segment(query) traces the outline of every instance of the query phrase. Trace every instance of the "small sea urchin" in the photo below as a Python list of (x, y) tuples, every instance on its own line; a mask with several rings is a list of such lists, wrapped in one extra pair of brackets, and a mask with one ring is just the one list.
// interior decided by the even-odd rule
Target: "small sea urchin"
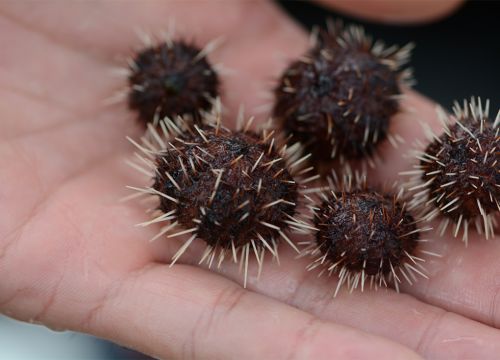
[(173, 119), (177, 116), (182, 116), (198, 123), (200, 119), (200, 111), (209, 111), (212, 106), (212, 100), (219, 95), (219, 77), (205, 56), (213, 46), (209, 45), (202, 50), (193, 45), (181, 40), (177, 41), (167, 40), (158, 44), (150, 46), (138, 53), (129, 63), (129, 74), (128, 79), (130, 87), (128, 98), (128, 104), (131, 109), (137, 110), (139, 119), (142, 123), (148, 123), (166, 117)]
[(495, 217), (500, 210), (500, 138), (499, 134), (500, 110), (494, 121), (489, 118), (489, 100), (483, 109), (480, 99), (472, 98), (471, 102), (464, 101), (463, 107), (455, 103), (453, 116), (446, 114), (442, 109), (438, 109), (438, 115), (443, 127), (443, 133), (437, 135), (427, 127), (427, 134), (431, 142), (426, 146), (424, 151), (417, 151), (416, 157), (419, 161), (414, 170), (404, 173), (414, 176), (409, 186), (415, 192), (411, 207), (419, 208), (425, 219), (431, 220), (440, 214), (443, 218), (440, 228), (440, 235), (444, 234), (450, 222), (454, 223), (453, 233), (455, 238), (463, 227), (463, 240), (467, 245), (469, 224), (473, 223), (479, 233), (484, 233), (487, 239), (494, 235)]
[(387, 286), (392, 281), (398, 292), (402, 277), (410, 284), (416, 279), (415, 274), (426, 277), (425, 270), (422, 264), (425, 260), (414, 254), (421, 252), (430, 255), (439, 256), (434, 253), (417, 249), (418, 242), (425, 240), (420, 239), (420, 233), (428, 229), (419, 229), (416, 220), (407, 210), (401, 193), (379, 192), (365, 185), (365, 180), (360, 178), (355, 181), (347, 175), (342, 182), (335, 181), (335, 185), (329, 192), (321, 194), (322, 202), (320, 206), (314, 208), (314, 225), (316, 229), (316, 240), (308, 244), (305, 253), (315, 258), (308, 266), (308, 270), (322, 267), (321, 273), (337, 274), (339, 278), (334, 297), (345, 283), (351, 292), (358, 287), (364, 290), (365, 282), (369, 281), (370, 287)]
[(342, 159), (369, 158), (374, 154), (377, 144), (387, 136), (391, 142), (397, 141), (388, 132), (391, 117), (399, 111), (398, 100), (401, 96), (400, 84), (410, 83), (411, 75), (409, 69), (401, 70), (402, 66), (409, 60), (412, 43), (400, 49), (395, 46), (387, 48), (380, 42), (372, 43), (371, 39), (365, 35), (363, 29), (357, 26), (349, 26), (344, 29), (337, 25), (329, 27), (329, 32), (321, 32), (317, 43), (305, 56), (294, 62), (287, 68), (275, 90), (275, 102), (273, 115), (279, 125), (296, 141), (303, 143), (307, 152), (313, 153), (313, 160), (323, 162), (338, 158)]
[[(297, 147), (277, 149), (272, 132), (263, 131), (260, 135), (247, 129), (234, 132), (217, 124), (186, 126), (182, 132), (171, 120), (160, 121), (160, 127), (167, 136), (162, 138), (153, 126), (149, 126), (150, 135), (144, 137), (145, 143), (136, 145), (141, 152), (140, 157), (142, 164), (148, 164), (149, 170), (133, 164), (139, 170), (154, 177), (153, 186), (144, 188), (133, 188), (141, 193), (159, 196), (160, 201), (158, 217), (144, 224), (168, 221), (155, 238), (165, 235), (169, 238), (189, 234), (189, 238), (172, 258), (172, 264), (176, 262), (192, 242), (197, 238), (203, 239), (208, 245), (200, 262), (206, 261), (211, 266), (215, 258), (219, 267), (226, 256), (244, 265), (245, 272), (244, 283), (246, 287), (249, 254), (253, 252), (261, 269), (266, 248), (273, 256), (277, 256), (277, 246), (280, 238), (298, 251), (294, 244), (285, 233), (288, 228), (303, 228), (308, 225), (297, 218), (295, 212), (300, 196), (300, 187), (293, 176), (304, 174), (310, 170), (302, 167), (306, 157), (299, 158)], [(152, 145), (148, 139), (155, 139), (156, 145)], [(302, 182), (315, 180), (314, 176)]]

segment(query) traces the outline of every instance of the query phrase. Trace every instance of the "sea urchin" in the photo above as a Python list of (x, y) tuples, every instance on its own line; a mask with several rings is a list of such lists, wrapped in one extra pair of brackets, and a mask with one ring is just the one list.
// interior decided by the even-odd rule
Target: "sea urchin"
[[(139, 168), (136, 162), (132, 165), (145, 173), (151, 173), (154, 178), (153, 186), (144, 188), (133, 188), (141, 193), (159, 196), (160, 202), (158, 209), (159, 216), (145, 224), (168, 221), (155, 238), (165, 235), (170, 238), (190, 233), (189, 238), (172, 258), (173, 265), (196, 238), (203, 239), (208, 245), (200, 262), (206, 261), (210, 267), (216, 257), (219, 266), (227, 255), (244, 266), (245, 272), (244, 283), (246, 287), (249, 253), (254, 252), (260, 270), (266, 248), (273, 256), (277, 256), (277, 246), (280, 238), (299, 251), (284, 232), (291, 227), (299, 229), (308, 225), (295, 217), (296, 208), (300, 197), (300, 187), (292, 175), (303, 174), (309, 170), (302, 167), (305, 157), (299, 158), (299, 151), (285, 148), (277, 149), (272, 132), (263, 131), (260, 135), (252, 131), (244, 130), (233, 132), (218, 124), (186, 126), (182, 131), (171, 120), (160, 121), (160, 127), (168, 136), (161, 138), (154, 126), (149, 126), (150, 136), (145, 136), (143, 145), (135, 143), (141, 152), (140, 159), (149, 169)], [(156, 146), (152, 145), (148, 139), (154, 139)]]
[(473, 223), (479, 233), (484, 233), (487, 239), (494, 235), (495, 216), (500, 210), (500, 138), (499, 134), (500, 110), (495, 121), (489, 118), (489, 100), (483, 109), (480, 98), (476, 101), (473, 97), (471, 102), (464, 101), (463, 107), (455, 103), (453, 116), (446, 114), (442, 109), (438, 109), (438, 115), (443, 127), (443, 133), (435, 134), (428, 127), (427, 132), (431, 142), (427, 146), (424, 151), (417, 151), (418, 164), (415, 170), (404, 173), (414, 175), (409, 188), (415, 192), (411, 207), (420, 209), (425, 219), (431, 220), (440, 215), (444, 218), (439, 229), (442, 236), (450, 222), (454, 223), (453, 235), (456, 237), (463, 227), (463, 240), (467, 245), (469, 224)]
[(152, 122), (156, 119), (167, 117), (172, 119), (178, 116), (190, 117), (195, 123), (200, 121), (200, 111), (208, 111), (212, 106), (212, 100), (219, 95), (219, 79), (217, 74), (206, 58), (207, 52), (206, 48), (202, 50), (193, 45), (183, 41), (165, 41), (142, 50), (129, 64), (130, 70), (128, 79), (130, 87), (128, 99), (129, 107), (138, 111), (139, 120), (144, 123)]
[(314, 209), (314, 225), (316, 229), (316, 240), (310, 243), (304, 253), (315, 258), (308, 266), (308, 270), (322, 267), (321, 273), (337, 274), (339, 278), (334, 297), (345, 283), (351, 291), (358, 287), (363, 291), (366, 281), (376, 288), (387, 285), (392, 281), (398, 292), (402, 277), (411, 285), (417, 274), (427, 278), (422, 264), (425, 260), (415, 255), (418, 252), (436, 256), (437, 254), (417, 249), (421, 232), (431, 229), (419, 229), (415, 219), (407, 210), (401, 193), (379, 192), (366, 186), (363, 178), (353, 182), (352, 177), (346, 176), (342, 182), (326, 193), (321, 194), (322, 204)]
[(377, 144), (387, 136), (394, 143), (395, 139), (388, 133), (391, 117), (399, 111), (400, 84), (409, 83), (411, 76), (409, 69), (400, 70), (409, 59), (412, 43), (400, 49), (394, 46), (386, 49), (380, 41), (373, 44), (360, 27), (350, 26), (344, 29), (334, 25), (329, 32), (321, 32), (320, 37), (316, 44), (305, 56), (294, 62), (287, 68), (275, 90), (275, 101), (273, 116), (286, 133), (293, 135), (292, 139), (303, 143), (307, 152), (313, 153), (313, 161), (323, 162), (338, 158), (342, 159), (369, 158), (373, 155)]

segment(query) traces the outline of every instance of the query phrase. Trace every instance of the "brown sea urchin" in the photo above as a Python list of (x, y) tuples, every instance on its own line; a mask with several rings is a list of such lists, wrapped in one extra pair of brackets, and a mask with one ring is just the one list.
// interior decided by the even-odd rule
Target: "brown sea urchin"
[(272, 132), (264, 131), (260, 134), (246, 130), (233, 132), (218, 124), (186, 126), (183, 132), (169, 119), (159, 125), (169, 136), (162, 139), (154, 127), (149, 126), (150, 135), (143, 139), (156, 139), (156, 146), (147, 143), (135, 145), (141, 150), (141, 162), (149, 166), (145, 173), (152, 172), (155, 181), (151, 187), (134, 189), (160, 198), (158, 217), (146, 223), (168, 221), (155, 238), (165, 235), (169, 238), (189, 234), (189, 238), (173, 257), (172, 264), (176, 262), (192, 242), (197, 238), (203, 239), (208, 245), (200, 262), (206, 261), (211, 266), (215, 257), (219, 267), (226, 256), (244, 265), (246, 286), (249, 253), (253, 252), (261, 269), (265, 249), (276, 257), (279, 239), (283, 240), (298, 251), (295, 245), (285, 233), (288, 228), (301, 228), (308, 226), (296, 217), (295, 210), (300, 197), (300, 187), (292, 176), (308, 172), (301, 166), (305, 158), (299, 158), (296, 150), (284, 148), (277, 149)]
[(500, 110), (494, 121), (489, 118), (489, 100), (483, 109), (480, 99), (472, 98), (471, 102), (464, 101), (463, 107), (455, 103), (453, 115), (449, 115), (439, 108), (438, 115), (444, 132), (435, 135), (428, 127), (428, 136), (431, 141), (423, 151), (417, 151), (416, 157), (419, 161), (414, 170), (405, 173), (415, 176), (410, 183), (411, 190), (415, 191), (412, 207), (420, 209), (425, 219), (431, 220), (440, 215), (443, 219), (439, 230), (442, 236), (451, 221), (454, 225), (453, 233), (456, 238), (462, 227), (463, 231), (462, 239), (467, 245), (469, 224), (474, 224), (479, 233), (484, 233), (487, 239), (494, 235), (495, 216), (500, 210), (500, 138), (499, 134)]
[(139, 120), (144, 123), (152, 122), (156, 119), (161, 119), (165, 117), (174, 118), (178, 116), (190, 117), (195, 123), (200, 121), (200, 111), (208, 111), (212, 106), (212, 100), (219, 95), (219, 78), (216, 72), (206, 58), (206, 51), (184, 41), (165, 41), (145, 49), (138, 53), (130, 63), (129, 83), (130, 87), (128, 98), (129, 107), (137, 111)]
[(391, 117), (399, 111), (398, 100), (401, 96), (400, 84), (410, 82), (411, 72), (400, 68), (408, 61), (412, 44), (400, 48), (394, 47), (386, 48), (380, 41), (373, 44), (370, 38), (365, 35), (362, 28), (355, 26), (349, 26), (344, 29), (334, 25), (329, 32), (321, 32), (317, 43), (305, 56), (294, 62), (287, 68), (275, 90), (275, 102), (273, 114), (278, 124), (295, 140), (303, 143), (307, 152), (312, 152), (314, 160), (324, 162), (338, 157), (348, 159), (368, 157), (372, 156), (378, 143), (387, 137)]
[(410, 285), (416, 274), (427, 278), (422, 264), (425, 260), (415, 255), (419, 252), (437, 256), (436, 254), (417, 249), (421, 232), (430, 229), (420, 229), (415, 218), (408, 212), (401, 193), (380, 192), (366, 186), (364, 180), (353, 181), (347, 176), (342, 183), (326, 193), (322, 194), (322, 204), (314, 210), (314, 225), (316, 229), (316, 240), (310, 243), (305, 253), (313, 257), (314, 261), (309, 264), (308, 269), (322, 268), (321, 273), (337, 274), (339, 278), (334, 297), (345, 283), (351, 291), (360, 286), (362, 292), (368, 280), (371, 287), (388, 286), (388, 283), (393, 282), (397, 292), (402, 279), (406, 279)]

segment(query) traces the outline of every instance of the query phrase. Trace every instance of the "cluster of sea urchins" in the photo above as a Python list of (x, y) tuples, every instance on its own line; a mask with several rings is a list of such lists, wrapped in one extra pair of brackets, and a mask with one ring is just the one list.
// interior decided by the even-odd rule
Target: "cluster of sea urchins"
[(365, 35), (363, 29), (357, 26), (343, 27), (339, 24), (332, 23), (328, 31), (321, 31), (308, 52), (288, 67), (281, 77), (279, 84), (275, 89), (276, 100), (273, 111), (273, 116), (282, 129), (296, 141), (302, 142), (307, 152), (313, 153), (312, 159), (318, 164), (326, 163), (329, 169), (333, 159), (347, 160), (358, 159), (371, 160), (374, 156), (377, 145), (387, 137), (394, 144), (398, 140), (389, 133), (390, 118), (399, 111), (399, 99), (401, 95), (401, 85), (411, 83), (411, 70), (402, 68), (409, 59), (412, 44), (400, 48), (393, 46), (387, 48), (380, 42), (372, 43), (371, 38)]
[[(434, 136), (433, 141), (419, 157), (421, 163), (415, 173), (422, 184), (414, 184), (412, 190), (421, 189), (407, 207), (403, 190), (383, 189), (367, 185), (365, 176), (353, 176), (349, 170), (340, 178), (330, 178), (328, 190), (322, 187), (307, 191), (319, 193), (319, 202), (305, 195), (312, 203), (313, 217), (305, 222), (297, 212), (303, 184), (318, 179), (317, 175), (297, 180), (312, 169), (303, 167), (307, 158), (329, 170), (340, 160), (343, 170), (347, 160), (365, 159), (372, 163), (378, 145), (384, 138), (395, 144), (398, 138), (389, 131), (391, 117), (400, 110), (401, 85), (410, 83), (411, 71), (402, 68), (408, 60), (411, 46), (386, 48), (381, 42), (372, 43), (360, 27), (335, 24), (318, 34), (311, 49), (284, 72), (275, 91), (276, 101), (272, 115), (292, 146), (278, 146), (273, 131), (265, 130), (258, 133), (244, 129), (232, 132), (220, 124), (220, 110), (209, 112), (218, 93), (219, 81), (217, 75), (204, 57), (207, 53), (183, 42), (166, 42), (145, 50), (131, 63), (129, 104), (148, 128), (140, 143), (131, 140), (139, 151), (134, 167), (152, 178), (152, 186), (134, 189), (142, 195), (152, 195), (160, 200), (155, 217), (142, 225), (166, 223), (154, 238), (186, 236), (186, 240), (173, 257), (173, 265), (196, 238), (203, 239), (207, 245), (200, 262), (221, 264), (225, 258), (230, 258), (244, 269), (244, 286), (247, 281), (249, 257), (253, 252), (261, 271), (265, 250), (277, 257), (278, 241), (284, 241), (298, 250), (286, 232), (290, 229), (315, 234), (302, 254), (313, 257), (308, 269), (321, 268), (321, 273), (338, 274), (335, 296), (345, 283), (351, 291), (359, 287), (363, 290), (366, 282), (376, 288), (393, 283), (397, 291), (404, 278), (410, 285), (417, 275), (426, 276), (419, 253), (432, 256), (439, 255), (417, 248), (422, 230), (418, 225), (423, 218), (428, 220), (438, 214), (446, 216), (442, 232), (450, 219), (456, 223), (455, 234), (463, 223), (466, 238), (468, 224), (483, 219), (485, 236), (493, 234), (494, 219), (490, 213), (499, 209), (498, 198), (497, 144), (499, 118), (492, 122), (479, 103), (458, 110), (452, 125), (445, 119), (444, 135)], [(416, 214), (409, 212), (416, 208), (424, 209)], [(302, 146), (310, 154), (302, 157)]]
[[(245, 272), (244, 283), (246, 287), (249, 255), (254, 253), (260, 271), (266, 248), (276, 258), (278, 242), (284, 240), (298, 252), (297, 248), (285, 233), (290, 228), (305, 229), (308, 224), (296, 217), (296, 208), (301, 196), (301, 185), (293, 178), (302, 176), (312, 169), (301, 166), (307, 157), (301, 157), (297, 146), (277, 148), (272, 132), (263, 131), (259, 134), (247, 128), (232, 132), (218, 123), (198, 126), (181, 123), (182, 129), (168, 118), (159, 123), (162, 132), (169, 135), (161, 137), (155, 127), (150, 126), (142, 144), (134, 143), (140, 152), (137, 156), (149, 169), (142, 168), (142, 172), (150, 173), (155, 180), (151, 187), (133, 188), (141, 193), (160, 197), (158, 216), (145, 224), (168, 222), (154, 238), (164, 235), (170, 238), (189, 234), (189, 238), (173, 257), (173, 265), (196, 238), (203, 239), (208, 244), (200, 262), (206, 261), (211, 266), (214, 260), (219, 266), (225, 258), (232, 258), (235, 263), (241, 262)], [(302, 184), (318, 178), (314, 175), (307, 179), (303, 178)]]
[(489, 116), (489, 100), (484, 107), (479, 99), (472, 98), (470, 102), (464, 101), (463, 107), (455, 103), (453, 115), (447, 114), (441, 109), (437, 110), (442, 126), (442, 132), (437, 134), (427, 127), (430, 143), (421, 150), (417, 151), (416, 157), (419, 161), (414, 170), (405, 173), (414, 175), (409, 186), (414, 192), (411, 207), (420, 210), (421, 215), (429, 221), (439, 216), (443, 219), (440, 226), (440, 235), (444, 234), (451, 222), (453, 227), (452, 231), (455, 238), (462, 231), (462, 239), (467, 246), (469, 225), (474, 225), (479, 233), (483, 233), (486, 238), (493, 237), (496, 218), (500, 210), (500, 138), (499, 134), (500, 110), (493, 121)]

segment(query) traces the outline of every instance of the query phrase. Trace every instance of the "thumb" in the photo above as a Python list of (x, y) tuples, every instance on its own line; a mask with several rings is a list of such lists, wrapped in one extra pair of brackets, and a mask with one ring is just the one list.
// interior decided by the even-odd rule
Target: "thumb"
[(442, 0), (438, 1), (424, 0), (410, 0), (406, 1), (388, 0), (316, 0), (319, 2), (338, 11), (354, 16), (369, 20), (390, 23), (413, 23), (428, 22), (437, 20), (448, 15), (458, 8), (464, 2), (461, 0)]

